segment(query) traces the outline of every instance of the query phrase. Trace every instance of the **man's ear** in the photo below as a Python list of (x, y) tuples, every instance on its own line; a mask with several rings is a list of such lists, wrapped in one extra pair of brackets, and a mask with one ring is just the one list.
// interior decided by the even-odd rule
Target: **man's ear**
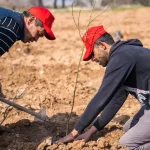
[(36, 17), (32, 16), (33, 17), (29, 17), (28, 20), (28, 25), (33, 23), (34, 21), (35, 23)]
[(100, 49), (105, 50), (106, 50), (107, 47), (106, 46), (105, 42), (99, 42), (99, 45)]

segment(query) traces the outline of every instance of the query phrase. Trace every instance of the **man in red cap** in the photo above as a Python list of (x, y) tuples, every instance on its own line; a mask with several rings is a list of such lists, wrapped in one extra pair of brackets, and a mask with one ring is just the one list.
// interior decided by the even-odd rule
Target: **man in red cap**
[(53, 40), (55, 39), (55, 35), (53, 33), (51, 29), (55, 18), (54, 17), (51, 12), (47, 9), (42, 7), (33, 7), (28, 10), (29, 11), (25, 11), (22, 13), (16, 12), (8, 9), (2, 8), (0, 8), (0, 56), (9, 51), (9, 49), (16, 41), (20, 40), (24, 43), (36, 41), (41, 37), (45, 36), (48, 40)]
[[(141, 107), (137, 114), (134, 115), (134, 117), (130, 118), (124, 126), (124, 130), (126, 133), (122, 136), (120, 140), (120, 144), (127, 146), (130, 150), (150, 150), (150, 81), (150, 64), (149, 66), (150, 58), (150, 50), (143, 47), (142, 43), (137, 39), (132, 39), (125, 41), (120, 41), (115, 42), (110, 34), (106, 32), (103, 26), (97, 26), (95, 27), (91, 27), (84, 35), (82, 39), (85, 45), (86, 49), (83, 59), (85, 61), (91, 60), (95, 62), (104, 67), (107, 66), (105, 74), (100, 88), (96, 94), (90, 102), (82, 115), (76, 124), (73, 130), (66, 136), (58, 141), (56, 142), (61, 142), (66, 143), (75, 140), (79, 140), (83, 139), (85, 142), (89, 141), (92, 135), (96, 132), (102, 130), (112, 119), (121, 107), (127, 98), (128, 94), (132, 94), (141, 104)], [(94, 125), (85, 132), (83, 131), (95, 120)], [(101, 116), (97, 117), (101, 111)]]
[[(55, 40), (55, 36), (52, 31), (52, 29), (51, 31), (52, 25), (55, 19), (53, 15), (48, 9), (41, 7), (33, 7), (28, 10), (29, 11), (25, 11), (22, 13), (16, 12), (11, 10), (0, 7), (0, 56), (1, 56), (6, 52), (8, 52), (10, 47), (17, 41), (20, 40), (24, 43), (36, 41), (41, 37), (45, 36), (48, 40)], [(2, 92), (0, 96), (4, 95), (2, 94)], [(0, 88), (1, 90), (1, 86)]]

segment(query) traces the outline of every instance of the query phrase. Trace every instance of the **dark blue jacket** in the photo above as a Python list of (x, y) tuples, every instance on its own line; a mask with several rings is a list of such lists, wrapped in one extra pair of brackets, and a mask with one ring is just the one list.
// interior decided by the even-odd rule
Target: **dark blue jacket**
[(133, 40), (123, 41), (119, 41), (115, 43), (112, 47), (110, 51), (108, 65), (107, 65), (105, 74), (101, 85), (100, 88), (97, 93), (88, 105), (85, 111), (74, 128), (80, 132), (81, 132), (94, 120), (101, 111), (103, 111), (99, 118), (98, 118), (94, 124), (95, 127), (99, 130), (103, 129), (105, 125), (107, 125), (118, 111), (121, 107), (125, 101), (129, 93), (131, 94), (142, 103), (146, 105), (150, 105), (150, 49), (144, 48), (142, 44), (139, 40), (135, 39), (131, 39)]
[(10, 17), (14, 19), (19, 25), (20, 29), (19, 27), (20, 33), (20, 38), (17, 40), (20, 40), (24, 35), (24, 18), (23, 14), (15, 11), (0, 7), (0, 20), (4, 18), (5, 17)]

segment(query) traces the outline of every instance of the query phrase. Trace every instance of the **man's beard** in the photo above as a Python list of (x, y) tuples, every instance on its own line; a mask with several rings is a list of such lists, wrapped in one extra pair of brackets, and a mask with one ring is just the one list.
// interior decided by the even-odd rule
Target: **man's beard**
[(104, 57), (100, 58), (96, 58), (95, 61), (100, 65), (104, 67), (106, 67), (108, 63), (108, 59)]
[(100, 59), (99, 64), (100, 65), (104, 67), (106, 67), (108, 63), (108, 60), (102, 61)]
[(96, 58), (96, 62), (100, 64), (98, 65), (104, 66), (102, 67), (106, 67), (108, 63), (108, 53), (105, 51), (101, 51), (100, 55), (99, 53), (99, 58)]

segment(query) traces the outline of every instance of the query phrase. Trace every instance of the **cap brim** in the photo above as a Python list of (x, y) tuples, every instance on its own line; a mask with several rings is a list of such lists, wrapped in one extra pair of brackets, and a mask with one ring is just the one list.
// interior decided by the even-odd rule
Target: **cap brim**
[(46, 26), (44, 26), (46, 33), (45, 37), (49, 40), (55, 40), (56, 38), (54, 34), (50, 28)]
[(84, 56), (83, 57), (83, 61), (89, 61), (91, 59), (91, 55), (93, 50), (93, 46), (95, 45), (90, 45), (92, 46), (86, 46), (86, 50)]

